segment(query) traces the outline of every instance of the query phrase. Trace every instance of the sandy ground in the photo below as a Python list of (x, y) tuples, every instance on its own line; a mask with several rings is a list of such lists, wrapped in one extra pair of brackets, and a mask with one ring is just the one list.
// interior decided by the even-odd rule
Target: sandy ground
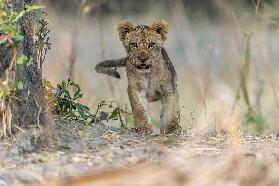
[[(127, 130), (101, 124), (92, 125), (79, 123), (62, 119), (56, 119), (54, 127), (55, 135), (47, 139), (39, 138), (36, 130), (24, 133), (11, 140), (1, 140), (0, 145), (0, 186), (21, 185), (85, 185), (131, 186), (152, 185), (166, 186), (173, 185), (279, 185), (279, 137), (275, 135), (260, 137), (238, 135), (233, 136), (223, 133), (217, 134), (209, 133), (205, 135), (195, 135), (183, 134), (177, 137), (160, 135), (142, 136)], [(39, 148), (33, 145), (38, 142), (43, 145)]]

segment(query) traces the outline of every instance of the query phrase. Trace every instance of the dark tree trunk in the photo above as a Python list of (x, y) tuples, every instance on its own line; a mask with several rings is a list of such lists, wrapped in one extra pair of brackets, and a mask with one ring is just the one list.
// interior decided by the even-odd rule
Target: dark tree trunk
[[(22, 17), (19, 23), (21, 27), (21, 31), (24, 38), (22, 45), (22, 52), (29, 58), (33, 59), (31, 66), (17, 65), (15, 72), (16, 76), (16, 81), (20, 81), (24, 83), (24, 88), (16, 92), (16, 98), (9, 98), (8, 102), (11, 115), (11, 122), (9, 127), (10, 132), (2, 131), (1, 130), (7, 130), (7, 126), (4, 127), (0, 125), (0, 135), (4, 134), (14, 133), (21, 129), (25, 130), (26, 129), (36, 127), (34, 128), (40, 127), (46, 123), (46, 112), (43, 91), (42, 79), (40, 71), (38, 68), (38, 63), (36, 60), (36, 54), (34, 40), (35, 17), (35, 13), (31, 12)], [(6, 77), (5, 71), (11, 62), (11, 51), (5, 51), (0, 48), (1, 55), (0, 78)], [(26, 5), (33, 5), (35, 2), (35, 0), (15, 0), (11, 1), (14, 7), (20, 11), (23, 10)]]

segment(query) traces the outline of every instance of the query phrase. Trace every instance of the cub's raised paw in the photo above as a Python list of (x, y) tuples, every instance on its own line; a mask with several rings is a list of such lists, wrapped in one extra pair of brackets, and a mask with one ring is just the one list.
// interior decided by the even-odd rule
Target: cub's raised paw
[(110, 69), (111, 74), (110, 75), (116, 78), (121, 79), (120, 75), (118, 71), (115, 70), (117, 69)]

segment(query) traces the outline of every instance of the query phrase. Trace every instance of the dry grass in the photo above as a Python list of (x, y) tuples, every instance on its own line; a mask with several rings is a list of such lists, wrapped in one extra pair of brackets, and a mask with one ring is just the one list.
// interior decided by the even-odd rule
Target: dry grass
[[(95, 73), (94, 66), (105, 57), (109, 59), (123, 57), (125, 52), (120, 43), (116, 29), (116, 25), (122, 18), (129, 19), (134, 22), (151, 24), (155, 19), (162, 17), (169, 21), (170, 27), (169, 37), (165, 45), (177, 71), (182, 115), (182, 124), (185, 130), (191, 128), (188, 132), (190, 137), (179, 143), (172, 143), (167, 148), (163, 145), (167, 140), (154, 145), (166, 153), (166, 159), (158, 164), (147, 162), (135, 161), (128, 165), (122, 162), (114, 169), (99, 170), (85, 177), (73, 176), (68, 179), (51, 182), (55, 185), (140, 185), (268, 185), (278, 185), (278, 139), (264, 138), (253, 138), (249, 139), (241, 132), (248, 128), (244, 124), (247, 105), (243, 100), (243, 86), (240, 73), (245, 56), (246, 39), (244, 33), (253, 33), (249, 45), (251, 55), (249, 60), (250, 72), (244, 74), (249, 98), (249, 107), (261, 112), (265, 120), (265, 126), (264, 135), (269, 134), (276, 135), (278, 131), (278, 121), (279, 113), (277, 96), (278, 88), (275, 82), (278, 78), (277, 65), (273, 64), (277, 61), (278, 35), (267, 27), (268, 12), (259, 10), (259, 0), (255, 1), (255, 10), (248, 9), (240, 10), (232, 3), (216, 1), (217, 6), (220, 13), (218, 20), (212, 22), (205, 17), (195, 19), (182, 6), (182, 1), (169, 1), (148, 7), (145, 13), (126, 16), (125, 12), (117, 11), (117, 15), (104, 15), (97, 17), (86, 17), (79, 22), (79, 33), (76, 37), (76, 61), (74, 72), (76, 81), (80, 84), (85, 96), (83, 102), (95, 109), (100, 101), (114, 99), (123, 109), (129, 101), (126, 92), (127, 82), (124, 70), (120, 70), (122, 80), (110, 79), (108, 82), (107, 77)], [(63, 16), (63, 13), (55, 12), (50, 8), (48, 12), (51, 24), (53, 48), (44, 64), (44, 75), (54, 84), (65, 78), (68, 73), (67, 60), (72, 51), (69, 41), (76, 25), (72, 20), (72, 15)], [(118, 145), (122, 139), (122, 135), (108, 132), (99, 138)], [(153, 118), (158, 121), (159, 117), (160, 103), (154, 103), (149, 106)], [(137, 145), (133, 153), (139, 158)], [(150, 147), (150, 141), (140, 143)], [(117, 163), (117, 157), (112, 162)], [(255, 132), (248, 129), (248, 133)], [(105, 158), (103, 162), (110, 161)], [(110, 146), (108, 150), (115, 148)]]

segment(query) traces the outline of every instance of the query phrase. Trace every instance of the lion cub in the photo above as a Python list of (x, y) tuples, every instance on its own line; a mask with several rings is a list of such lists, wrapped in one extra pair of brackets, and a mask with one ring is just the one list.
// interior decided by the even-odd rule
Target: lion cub
[(135, 27), (134, 25), (127, 21), (121, 21), (118, 26), (119, 36), (127, 52), (127, 57), (114, 60), (108, 60), (97, 64), (95, 69), (99, 73), (103, 73), (120, 79), (119, 73), (113, 67), (126, 67), (128, 82), (128, 93), (134, 118), (134, 124), (136, 129), (144, 133), (152, 133), (151, 119), (148, 113), (147, 104), (148, 102), (161, 101), (162, 107), (160, 118), (161, 127), (160, 130), (161, 133), (171, 133), (175, 129), (180, 128), (179, 123), (180, 119), (179, 100), (179, 96), (177, 90), (177, 79), (175, 70), (165, 50), (162, 46), (167, 37), (168, 27), (167, 22), (163, 20), (155, 21), (151, 26), (141, 25)]

